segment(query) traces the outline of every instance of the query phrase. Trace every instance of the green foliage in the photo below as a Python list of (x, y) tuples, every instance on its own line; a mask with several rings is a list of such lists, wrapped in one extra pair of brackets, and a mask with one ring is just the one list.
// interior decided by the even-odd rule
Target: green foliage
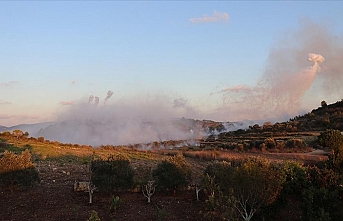
[(342, 172), (343, 170), (343, 136), (339, 130), (336, 130), (330, 129), (323, 132), (318, 136), (318, 143), (323, 146), (326, 147), (330, 147), (332, 153), (329, 157), (329, 159), (328, 163), (331, 167), (337, 171)]
[[(262, 207), (273, 203), (277, 198), (282, 188), (282, 185), (284, 181), (284, 174), (280, 167), (273, 165), (269, 160), (258, 158), (249, 158), (242, 162), (234, 164), (230, 163), (217, 163), (209, 166), (205, 171), (206, 175), (214, 178), (216, 184), (218, 185), (215, 187), (220, 189), (226, 197), (233, 196), (236, 201), (235, 206), (234, 206), (241, 215), (244, 220), (250, 220), (256, 211), (257, 211)], [(209, 197), (219, 197), (219, 195), (212, 191)], [(233, 198), (229, 198), (231, 203)]]
[(211, 179), (213, 179), (213, 182), (217, 185), (221, 187), (223, 187), (222, 190), (220, 191), (230, 190), (226, 188), (224, 188), (230, 185), (231, 180), (230, 174), (232, 174), (234, 169), (234, 168), (231, 163), (224, 161), (220, 162), (216, 162), (209, 165), (208, 165), (204, 171), (204, 176), (202, 181), (204, 186), (206, 187), (208, 193), (215, 191), (210, 189), (212, 188), (213, 190), (213, 184), (211, 184)]
[(131, 165), (129, 160), (120, 156), (110, 156), (105, 160), (101, 159), (93, 160), (91, 163), (91, 182), (96, 186), (98, 190), (109, 193), (116, 189), (127, 189), (132, 188), (134, 181), (134, 171)]
[(191, 178), (191, 171), (189, 163), (188, 163), (182, 155), (177, 155), (164, 160), (158, 164), (156, 169), (153, 170), (152, 174), (154, 178), (157, 182), (157, 185), (158, 189), (162, 190), (171, 191), (176, 191), (180, 189), (181, 187), (185, 187), (189, 182)]
[(290, 194), (300, 194), (303, 189), (308, 187), (309, 185), (308, 175), (307, 168), (305, 167), (301, 164), (297, 162), (293, 161), (286, 161), (282, 166), (282, 170), (284, 171), (285, 177), (285, 182), (283, 183), (283, 187), (282, 192), (286, 193), (287, 195)]
[(31, 161), (31, 155), (29, 151), (25, 150), (19, 155), (9, 151), (5, 151), (3, 155), (0, 159), (0, 188), (8, 188), (13, 189), (18, 187), (21, 188), (30, 187), (34, 185), (39, 180), (39, 176), (37, 171), (34, 167), (34, 165)]
[(303, 190), (309, 187), (310, 183), (308, 179), (308, 172), (306, 167), (299, 163), (294, 161), (287, 161), (281, 164), (283, 173), (285, 177), (284, 181), (282, 185), (282, 189), (279, 195), (275, 201), (271, 204), (263, 208), (262, 207), (262, 212), (263, 216), (272, 220), (274, 217), (282, 208), (286, 206), (288, 202), (290, 197), (296, 197), (301, 196)]
[(316, 166), (310, 166), (312, 167), (308, 167), (308, 178), (311, 185), (317, 188), (334, 189), (339, 185), (339, 178), (340, 178), (339, 174), (332, 169), (324, 167), (325, 168), (320, 168)]
[(155, 212), (157, 217), (157, 221), (162, 221), (167, 220), (168, 212), (167, 213), (166, 209), (162, 208), (156, 204), (155, 205)]
[(91, 214), (88, 220), (89, 221), (101, 221), (101, 220), (98, 215), (98, 214), (94, 209), (93, 211), (92, 209)]
[(305, 144), (304, 140), (300, 139), (292, 138), (290, 140), (289, 138), (286, 142), (285, 146), (288, 148), (299, 148), (299, 149), (307, 147), (306, 146), (306, 142)]
[(114, 195), (112, 195), (111, 198), (110, 212), (113, 213), (115, 213), (118, 209), (119, 211), (120, 205), (120, 200), (119, 196), (114, 197)]
[(324, 132), (321, 133), (318, 137), (318, 141), (321, 146), (325, 147), (329, 147), (336, 153), (334, 154), (338, 154), (340, 148), (341, 149), (343, 145), (343, 136), (339, 130), (329, 129)]
[(221, 191), (219, 186), (214, 183), (214, 178), (206, 174), (204, 178), (205, 192), (208, 196), (208, 198), (205, 202), (206, 206), (204, 210), (200, 212), (208, 220), (238, 220), (239, 215), (235, 207), (237, 202), (237, 201), (233, 195), (233, 190), (229, 189), (225, 192)]
[(166, 161), (164, 161), (159, 164), (158, 164), (156, 169), (154, 170), (153, 171), (153, 176), (157, 181), (157, 183), (158, 189), (163, 190), (170, 191), (174, 191), (178, 190), (181, 186), (185, 186), (187, 183), (186, 177), (182, 173), (178, 167), (170, 162)]
[(303, 198), (303, 220), (306, 221), (319, 221), (317, 220), (326, 221), (343, 220), (342, 202), (341, 201), (340, 196), (337, 190), (331, 191), (328, 189), (322, 188), (310, 187), (309, 189), (305, 189), (302, 194)]

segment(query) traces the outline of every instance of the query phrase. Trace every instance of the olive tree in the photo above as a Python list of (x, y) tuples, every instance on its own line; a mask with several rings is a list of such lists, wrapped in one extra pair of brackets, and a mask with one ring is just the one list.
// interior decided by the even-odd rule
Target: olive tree
[(177, 155), (172, 157), (167, 158), (157, 165), (157, 168), (153, 170), (152, 174), (154, 178), (157, 182), (158, 189), (163, 190), (169, 191), (173, 191), (174, 193), (182, 187), (185, 187), (189, 182), (191, 178), (191, 172), (190, 165), (185, 159), (182, 155)]
[[(240, 163), (230, 164), (227, 163), (223, 164), (218, 164), (218, 166), (204, 171), (210, 172), (214, 172), (214, 174), (207, 174), (215, 178), (216, 182), (223, 193), (232, 196), (234, 199), (234, 207), (245, 221), (249, 221), (258, 210), (262, 207), (270, 204), (275, 201), (281, 191), (284, 180), (284, 174), (281, 168), (268, 160), (259, 158), (249, 158)], [(231, 197), (230, 204), (233, 201)]]
[(133, 186), (134, 178), (134, 171), (130, 163), (129, 159), (124, 156), (120, 155), (112, 155), (105, 159), (97, 159), (92, 161), (90, 166), (91, 176), (91, 183), (100, 191), (111, 193), (114, 189), (128, 189)]
[(321, 146), (325, 147), (329, 147), (331, 151), (330, 162), (334, 168), (339, 170), (340, 172), (343, 168), (343, 136), (342, 134), (339, 130), (329, 129), (320, 134), (318, 137), (318, 142)]
[(268, 160), (256, 159), (247, 159), (241, 166), (237, 167), (233, 170), (232, 177), (232, 183), (233, 193), (238, 203), (234, 206), (239, 212), (245, 221), (249, 221), (253, 217), (254, 213), (258, 210), (263, 206), (270, 204), (275, 201), (281, 190), (284, 177), (280, 168), (274, 165)]

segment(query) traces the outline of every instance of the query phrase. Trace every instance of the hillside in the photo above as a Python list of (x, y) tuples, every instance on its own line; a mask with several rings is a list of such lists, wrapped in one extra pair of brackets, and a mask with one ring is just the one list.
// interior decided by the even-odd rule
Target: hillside
[[(320, 148), (316, 141), (317, 137), (322, 130), (331, 129), (343, 130), (343, 101), (339, 101), (328, 106), (324, 101), (322, 106), (302, 116), (297, 116), (286, 122), (278, 122), (274, 124), (267, 122), (262, 125), (255, 124), (245, 130), (241, 129), (234, 131), (224, 132), (217, 135), (212, 135), (202, 141), (200, 145), (204, 148), (220, 148), (241, 151), (252, 151), (256, 150), (260, 151), (279, 152), (308, 152), (313, 150), (313, 148)], [(218, 131), (223, 126), (217, 125)]]

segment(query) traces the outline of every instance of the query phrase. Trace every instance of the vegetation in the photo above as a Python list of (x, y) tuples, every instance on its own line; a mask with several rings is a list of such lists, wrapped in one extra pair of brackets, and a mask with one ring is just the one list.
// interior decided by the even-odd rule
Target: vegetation
[(6, 150), (3, 155), (0, 159), (0, 188), (9, 188), (12, 190), (16, 188), (24, 188), (33, 186), (39, 179), (38, 171), (34, 168), (34, 164), (31, 161), (31, 153), (27, 150), (23, 151), (22, 153), (18, 155), (12, 152)]
[[(296, 210), (301, 214), (296, 220), (310, 221), (315, 220), (343, 220), (342, 201), (343, 191), (342, 187), (343, 161), (343, 136), (341, 132), (343, 128), (343, 101), (329, 105), (323, 100), (321, 107), (303, 116), (296, 117), (287, 122), (273, 124), (269, 122), (260, 125), (253, 125), (249, 129), (217, 134), (224, 129), (222, 124), (209, 121), (205, 123), (214, 135), (199, 141), (201, 146), (196, 146), (158, 150), (159, 145), (179, 147), (182, 141), (153, 142), (147, 145), (151, 150), (139, 150), (140, 145), (113, 146), (108, 145), (95, 148), (86, 145), (66, 144), (47, 140), (43, 137), (31, 138), (28, 133), (17, 130), (0, 134), (0, 189), (5, 192), (33, 186), (40, 179), (34, 164), (45, 162), (57, 165), (75, 165), (79, 167), (89, 166), (89, 183), (100, 192), (96, 197), (106, 196), (106, 213), (100, 215), (106, 219), (120, 213), (119, 206), (127, 206), (126, 198), (119, 194), (138, 185), (144, 188), (137, 190), (149, 201), (156, 188), (161, 191), (156, 197), (168, 196), (168, 193), (179, 193), (173, 199), (183, 194), (193, 179), (202, 178), (201, 186), (196, 186), (197, 201), (205, 220), (280, 220), (282, 212)], [(159, 199), (152, 205), (147, 203), (145, 209), (150, 206), (159, 220), (165, 220), (169, 214), (165, 203), (161, 204)], [(82, 208), (75, 207), (73, 216), (87, 220), (101, 220), (94, 209), (89, 218), (89, 209), (86, 215), (82, 216)], [(306, 154), (316, 148), (327, 151), (329, 156), (318, 156)], [(90, 210), (101, 200), (95, 199), (93, 204), (89, 205)], [(44, 182), (55, 183), (55, 178)], [(309, 161), (311, 155), (315, 161)], [(56, 168), (48, 166), (52, 171)], [(286, 160), (286, 156), (293, 161)], [(58, 171), (60, 177), (62, 172)]]
[[(205, 178), (212, 177), (214, 178), (215, 188), (210, 191), (209, 187), (213, 186), (212, 182), (207, 182), (212, 185), (207, 185), (207, 192), (209, 192), (209, 200), (210, 204), (215, 204), (216, 201), (214, 197), (219, 196), (218, 202), (225, 203), (227, 208), (232, 208), (233, 206), (245, 221), (249, 221), (253, 216), (261, 207), (266, 206), (274, 202), (277, 198), (282, 188), (282, 185), (284, 181), (284, 177), (281, 169), (267, 160), (259, 158), (251, 158), (238, 163), (230, 162), (217, 163), (209, 166), (205, 171)], [(236, 213), (232, 214), (232, 210), (229, 214), (225, 213), (225, 215), (235, 218)]]
[(117, 189), (125, 190), (133, 187), (134, 177), (134, 171), (130, 164), (129, 160), (121, 155), (111, 155), (104, 159), (96, 159), (91, 162), (91, 181), (94, 186), (100, 191), (110, 193)]
[(191, 178), (191, 172), (190, 165), (185, 159), (182, 155), (175, 155), (177, 156), (170, 157), (158, 164), (156, 169), (152, 173), (153, 177), (157, 182), (157, 186), (159, 190), (163, 190), (176, 193), (181, 187), (186, 187), (189, 182)]

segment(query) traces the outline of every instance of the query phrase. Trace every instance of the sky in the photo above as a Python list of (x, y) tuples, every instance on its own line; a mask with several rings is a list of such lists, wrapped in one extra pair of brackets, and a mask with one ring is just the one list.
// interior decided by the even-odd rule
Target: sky
[(84, 114), (86, 105), (103, 110), (97, 114), (104, 115), (117, 113), (123, 119), (133, 119), (138, 116), (150, 114), (162, 118), (166, 116), (174, 118), (181, 117), (221, 121), (259, 120), (282, 121), (319, 107), (322, 100), (331, 103), (342, 99), (343, 88), (339, 85), (343, 80), (343, 1), (337, 1), (0, 1), (0, 125), (4, 126), (70, 119)]

